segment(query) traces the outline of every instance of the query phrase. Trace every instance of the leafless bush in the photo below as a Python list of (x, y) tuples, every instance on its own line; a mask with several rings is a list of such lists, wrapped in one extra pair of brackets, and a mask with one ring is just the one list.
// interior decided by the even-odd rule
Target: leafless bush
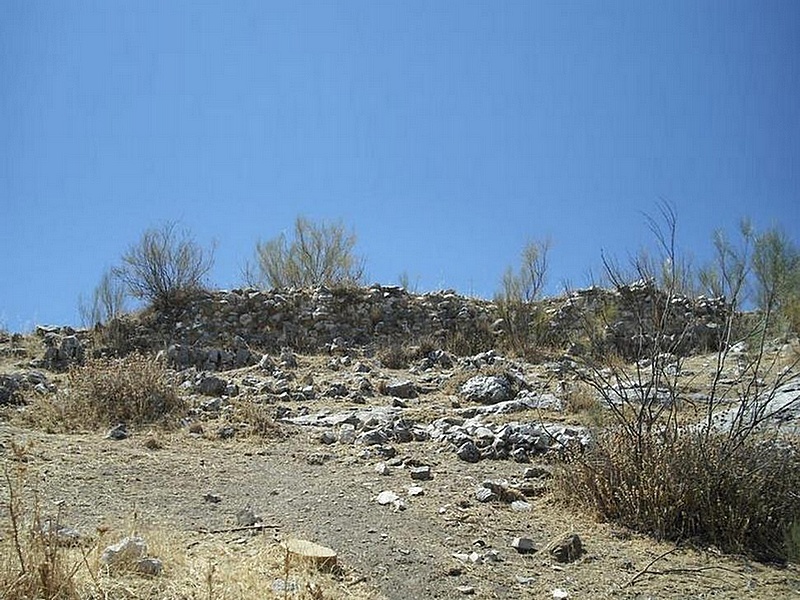
[[(763, 560), (785, 560), (792, 557), (786, 542), (800, 515), (800, 499), (795, 491), (800, 483), (800, 461), (796, 446), (766, 433), (765, 425), (773, 415), (769, 402), (793, 371), (797, 362), (779, 371), (777, 354), (768, 352), (771, 310), (762, 311), (755, 327), (743, 331), (734, 310), (728, 312), (721, 331), (700, 422), (682, 422), (679, 408), (688, 391), (694, 387), (696, 375), (684, 371), (683, 341), (693, 332), (691, 318), (676, 329), (672, 307), (683, 289), (675, 243), (676, 215), (666, 204), (662, 208), (664, 228), (649, 220), (662, 252), (660, 263), (672, 271), (660, 279), (668, 286), (632, 312), (632, 317), (638, 324), (633, 363), (618, 355), (587, 353), (580, 355), (575, 373), (607, 406), (613, 423), (607, 431), (598, 435), (595, 445), (563, 469), (560, 481), (565, 494), (594, 508), (602, 516), (663, 538), (677, 540), (698, 539), (732, 552), (745, 552)], [(717, 266), (719, 290), (735, 305), (746, 286), (746, 261), (728, 246), (718, 246), (720, 262)], [(629, 289), (629, 278), (609, 260), (604, 261), (608, 278), (620, 290)], [(653, 281), (652, 262), (636, 261), (633, 274), (645, 281)], [(725, 429), (716, 420), (723, 407), (729, 409), (731, 400), (736, 402)], [(593, 328), (586, 335), (599, 335)], [(746, 346), (747, 352), (732, 350)]]
[(125, 286), (115, 277), (111, 271), (106, 271), (93, 291), (89, 301), (81, 297), (79, 301), (79, 312), (84, 326), (93, 327), (99, 324), (105, 324), (121, 315), (125, 310), (125, 303), (126, 295)]
[(179, 305), (203, 287), (203, 281), (213, 265), (213, 251), (204, 250), (187, 232), (178, 232), (176, 224), (171, 222), (158, 228), (148, 229), (137, 243), (130, 247), (122, 257), (122, 265), (113, 269), (112, 273), (126, 288), (132, 297), (148, 301), (156, 308), (171, 308)]
[(697, 432), (688, 432), (674, 438), (665, 438), (655, 434), (636, 438), (619, 431), (603, 434), (590, 454), (563, 468), (558, 481), (567, 498), (594, 507), (603, 517), (663, 539), (700, 542), (714, 545), (728, 552), (748, 554), (765, 561), (784, 561), (792, 557), (785, 536), (797, 527), (800, 504), (796, 491), (800, 482), (800, 449), (793, 445), (769, 443), (752, 436), (732, 450), (725, 436), (715, 435), (707, 437)]

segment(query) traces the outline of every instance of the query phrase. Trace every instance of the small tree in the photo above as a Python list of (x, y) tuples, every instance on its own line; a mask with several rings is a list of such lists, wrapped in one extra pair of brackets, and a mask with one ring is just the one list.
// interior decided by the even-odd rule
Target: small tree
[(315, 223), (303, 217), (298, 217), (295, 222), (293, 239), (289, 239), (283, 234), (265, 243), (258, 243), (256, 247), (256, 273), (251, 267), (245, 270), (244, 276), (248, 284), (275, 288), (294, 287), (357, 285), (363, 282), (364, 270), (364, 260), (354, 253), (356, 238), (354, 233), (348, 233), (341, 223)]
[(525, 356), (533, 352), (542, 340), (543, 315), (534, 302), (540, 297), (547, 275), (550, 244), (549, 240), (528, 242), (522, 251), (519, 271), (509, 267), (503, 275), (501, 291), (496, 295), (495, 300), (504, 322), (505, 339), (513, 352)]
[(772, 228), (756, 237), (752, 261), (753, 265), (752, 269), (756, 283), (756, 302), (762, 313), (768, 316), (774, 313), (778, 319), (780, 327), (788, 328), (796, 332), (800, 331), (800, 261), (800, 252), (782, 231)]
[(169, 222), (158, 228), (152, 228), (145, 231), (139, 241), (128, 249), (122, 257), (122, 265), (112, 270), (113, 275), (124, 285), (131, 296), (148, 301), (156, 308), (169, 308), (179, 305), (189, 296), (203, 288), (203, 281), (213, 265), (213, 251), (207, 251), (197, 244), (188, 232), (178, 232), (175, 222)]
[(81, 296), (79, 300), (79, 311), (83, 325), (88, 327), (107, 323), (122, 314), (125, 310), (126, 289), (124, 285), (115, 277), (111, 271), (107, 270), (102, 276), (99, 282), (92, 292), (91, 300), (87, 301)]

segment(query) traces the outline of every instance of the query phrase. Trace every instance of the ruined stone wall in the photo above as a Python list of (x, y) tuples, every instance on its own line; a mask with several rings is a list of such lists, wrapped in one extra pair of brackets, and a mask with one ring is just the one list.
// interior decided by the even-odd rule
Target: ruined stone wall
[(724, 298), (689, 297), (681, 295), (669, 295), (650, 281), (640, 281), (612, 289), (594, 287), (576, 291), (564, 297), (548, 301), (548, 317), (556, 338), (564, 340), (580, 340), (601, 345), (600, 351), (612, 350), (624, 357), (632, 359), (639, 358), (642, 348), (656, 348), (681, 354), (709, 351), (718, 348), (727, 321), (732, 309)]
[[(441, 291), (418, 295), (409, 293), (400, 287), (375, 285), (367, 288), (256, 290), (252, 289), (210, 292), (200, 295), (180, 310), (168, 314), (150, 313), (129, 324), (123, 335), (130, 347), (151, 350), (164, 350), (172, 361), (180, 366), (193, 365), (209, 369), (224, 369), (252, 364), (265, 352), (273, 352), (288, 347), (303, 352), (334, 352), (356, 346), (415, 345), (427, 340), (451, 348), (453, 340), (477, 340), (487, 347), (502, 347), (504, 325), (496, 304), (489, 301), (461, 296), (452, 291)], [(544, 302), (554, 339), (566, 343), (585, 338), (586, 323), (593, 318), (599, 328), (598, 337), (628, 356), (636, 340), (651, 334), (652, 316), (664, 302), (664, 295), (651, 284), (636, 284), (613, 290), (590, 288)], [(670, 332), (690, 332), (681, 350), (704, 349), (723, 322), (728, 310), (723, 300), (690, 299), (680, 297), (670, 303)]]

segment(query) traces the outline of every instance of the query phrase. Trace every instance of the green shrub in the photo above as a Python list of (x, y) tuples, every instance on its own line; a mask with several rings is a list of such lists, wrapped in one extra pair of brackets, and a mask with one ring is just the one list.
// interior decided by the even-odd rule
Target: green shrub
[(359, 285), (364, 281), (364, 260), (355, 254), (356, 235), (347, 232), (341, 223), (315, 223), (303, 217), (298, 217), (295, 222), (293, 239), (289, 239), (283, 234), (264, 243), (259, 242), (256, 247), (255, 258), (255, 268), (251, 265), (245, 268), (244, 277), (248, 285), (274, 288), (324, 286), (337, 287)]

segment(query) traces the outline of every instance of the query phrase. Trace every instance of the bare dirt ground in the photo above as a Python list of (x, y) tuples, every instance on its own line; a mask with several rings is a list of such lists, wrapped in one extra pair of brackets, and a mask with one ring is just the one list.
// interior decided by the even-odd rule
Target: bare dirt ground
[[(187, 555), (211, 543), (220, 555), (245, 556), (250, 549), (295, 536), (335, 549), (344, 572), (338, 587), (321, 597), (404, 598), (741, 598), (756, 599), (800, 598), (800, 571), (797, 566), (775, 567), (720, 553), (713, 548), (679, 547), (594, 520), (592, 516), (564, 504), (546, 480), (528, 500), (531, 510), (517, 513), (508, 502), (477, 502), (474, 492), (484, 479), (520, 481), (526, 465), (507, 460), (464, 462), (449, 447), (433, 441), (394, 444), (398, 456), (389, 461), (359, 444), (321, 444), (319, 429), (285, 424), (282, 440), (240, 436), (221, 440), (214, 433), (214, 420), (205, 421), (204, 434), (190, 433), (188, 426), (172, 432), (134, 428), (126, 440), (105, 439), (102, 432), (54, 434), (22, 427), (8, 415), (0, 424), (0, 462), (10, 468), (21, 460), (16, 448), (27, 447), (24, 457), (28, 490), (36, 490), (42, 511), (61, 511), (61, 521), (84, 531), (122, 532), (132, 526), (177, 532)], [(455, 401), (447, 381), (455, 373), (413, 373), (376, 367), (367, 375), (377, 383), (398, 376), (413, 380), (426, 393), (406, 402), (408, 414), (419, 420), (444, 416)], [(353, 371), (348, 367), (330, 369), (331, 357), (300, 357), (291, 382), (313, 382), (320, 389), (334, 381), (350, 384)], [(560, 564), (547, 550), (565, 534), (578, 533), (587, 551), (574, 562)], [(349, 397), (321, 397), (306, 404), (314, 411), (366, 407)], [(241, 510), (250, 509), (266, 525), (259, 535), (239, 529)], [(522, 555), (509, 545), (517, 537), (532, 538), (538, 551)], [(375, 500), (381, 491), (393, 491), (404, 500), (404, 510)], [(410, 477), (410, 465), (430, 465), (433, 479), (417, 482)], [(254, 367), (220, 375), (232, 381), (261, 377)], [(391, 406), (393, 400), (377, 392), (363, 400), (367, 406)], [(285, 597), (270, 588), (276, 573), (263, 573), (263, 597)], [(18, 359), (4, 362), (5, 372), (28, 367)], [(410, 486), (422, 487), (422, 495), (409, 495)], [(386, 474), (376, 472), (379, 463), (387, 463)], [(4, 481), (0, 494), (7, 499), (8, 487)], [(8, 520), (5, 500), (0, 518)], [(248, 401), (245, 393), (236, 402)]]

